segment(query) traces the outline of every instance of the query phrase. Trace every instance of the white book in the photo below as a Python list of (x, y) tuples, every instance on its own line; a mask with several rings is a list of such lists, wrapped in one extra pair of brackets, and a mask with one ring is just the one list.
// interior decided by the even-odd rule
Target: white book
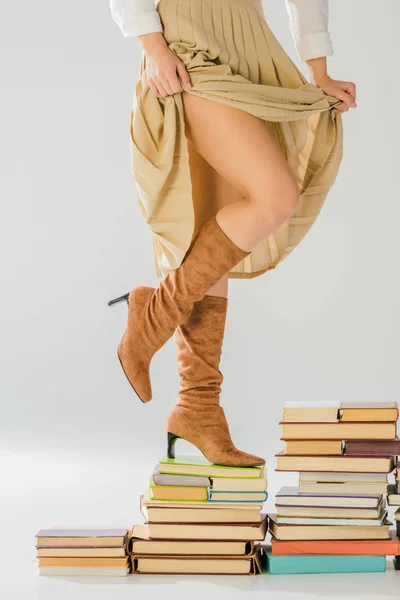
[(312, 518), (290, 517), (282, 517), (276, 516), (275, 520), (278, 524), (299, 525), (313, 525), (330, 526), (334, 525), (343, 526), (373, 526), (380, 527), (385, 523), (387, 516), (387, 512), (384, 512), (380, 518), (376, 519), (369, 519), (323, 518)]
[(331, 482), (345, 482), (349, 481), (368, 482), (387, 482), (387, 474), (383, 473), (367, 473), (345, 472), (300, 472), (300, 482), (320, 482), (324, 483)]

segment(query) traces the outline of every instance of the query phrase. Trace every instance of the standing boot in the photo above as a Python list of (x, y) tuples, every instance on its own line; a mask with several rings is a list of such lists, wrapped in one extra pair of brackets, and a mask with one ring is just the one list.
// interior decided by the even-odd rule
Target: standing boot
[(130, 293), (111, 301), (109, 305), (124, 299), (128, 301), (128, 314), (127, 327), (118, 349), (118, 355), (123, 369), (132, 387), (142, 401), (147, 402), (151, 400), (152, 394), (149, 372), (150, 363), (153, 356), (174, 333), (176, 327), (185, 321), (192, 310), (194, 302), (201, 300), (209, 289), (225, 274), (249, 254), (235, 245), (219, 226), (215, 217), (212, 217), (202, 228), (193, 240), (180, 266), (168, 273), (157, 288), (142, 286), (134, 288)]
[(219, 369), (225, 326), (228, 299), (220, 297), (206, 295), (202, 300), (195, 303), (192, 311), (187, 320), (176, 329), (175, 336), (177, 349), (178, 369), (181, 379), (179, 400), (167, 419), (168, 443), (168, 457), (174, 457), (173, 445), (179, 437), (196, 446), (210, 462), (226, 465), (245, 466), (261, 465), (265, 463), (264, 459), (238, 450), (233, 443), (223, 409), (219, 403), (223, 375)]

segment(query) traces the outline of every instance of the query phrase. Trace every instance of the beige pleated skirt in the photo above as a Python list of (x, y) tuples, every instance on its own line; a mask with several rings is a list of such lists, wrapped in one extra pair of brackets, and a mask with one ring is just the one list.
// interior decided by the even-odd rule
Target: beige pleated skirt
[[(274, 268), (291, 253), (310, 229), (320, 212), (330, 188), (335, 180), (342, 159), (343, 143), (342, 116), (331, 110), (338, 101), (307, 81), (277, 40), (266, 22), (261, 0), (160, 0), (157, 7), (163, 26), (163, 34), (171, 50), (185, 63), (193, 85), (189, 93), (245, 111), (260, 118), (274, 135), (298, 182), (301, 196), (297, 210), (276, 232), (260, 242), (246, 258), (229, 272), (229, 277), (252, 278)], [(132, 167), (140, 208), (152, 234), (156, 275), (161, 276), (180, 265), (192, 239), (195, 223), (193, 188), (193, 172), (189, 163), (188, 143), (185, 134), (184, 112), (181, 94), (157, 98), (147, 83), (146, 56), (142, 53), (138, 81), (135, 89), (130, 126)]]

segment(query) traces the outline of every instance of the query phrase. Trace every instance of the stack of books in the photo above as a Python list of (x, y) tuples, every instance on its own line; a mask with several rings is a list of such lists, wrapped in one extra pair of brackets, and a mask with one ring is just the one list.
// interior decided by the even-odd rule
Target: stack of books
[(263, 559), (261, 544), (255, 544), (264, 540), (267, 529), (267, 516), (262, 513), (263, 504), (267, 497), (267, 484), (264, 467), (228, 467), (210, 463), (201, 457), (179, 456), (173, 459), (165, 458), (159, 461), (151, 478), (149, 488), (141, 498), (141, 510), (146, 520), (145, 524), (134, 526), (130, 540), (129, 549), (134, 573), (215, 574), (257, 574), (261, 572)]
[(277, 456), (277, 471), (299, 471), (299, 487), (283, 487), (276, 496), (276, 514), (270, 515), (269, 526), (272, 536), (271, 547), (267, 554), (268, 569), (270, 573), (369, 572), (386, 570), (386, 555), (396, 555), (399, 547), (398, 537), (389, 529), (391, 524), (387, 519), (386, 497), (389, 473), (393, 470), (399, 442), (396, 436), (397, 404), (371, 403), (288, 403), (284, 406), (282, 422), (282, 438), (287, 446)]
[(36, 534), (39, 575), (78, 576), (84, 575), (107, 576), (126, 576), (130, 571), (130, 559), (127, 552), (127, 544), (129, 539), (130, 529), (59, 529), (53, 528), (51, 529), (42, 529)]
[[(398, 537), (400, 538), (400, 471), (399, 456), (397, 456), (396, 458), (395, 481), (394, 485), (388, 485), (388, 504), (394, 507), (398, 507), (394, 514), (394, 518), (396, 523), (396, 532)], [(400, 571), (400, 547), (399, 549), (398, 556), (395, 557), (394, 561), (395, 569)], [(400, 448), (397, 448), (397, 455), (400, 454)]]

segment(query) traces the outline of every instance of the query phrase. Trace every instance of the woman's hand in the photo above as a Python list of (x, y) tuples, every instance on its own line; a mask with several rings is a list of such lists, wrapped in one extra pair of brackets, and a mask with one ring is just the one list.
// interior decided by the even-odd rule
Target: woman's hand
[(335, 97), (341, 100), (341, 102), (334, 106), (332, 110), (337, 113), (342, 113), (347, 112), (349, 108), (353, 108), (357, 106), (356, 101), (356, 85), (352, 82), (342, 81), (333, 79), (327, 75), (326, 75), (315, 84), (326, 94)]
[(357, 106), (356, 101), (356, 85), (352, 82), (342, 81), (332, 79), (327, 73), (327, 60), (325, 56), (312, 59), (306, 61), (308, 66), (311, 82), (322, 90), (326, 94), (337, 98), (342, 101), (336, 105), (331, 109), (337, 113), (342, 113), (347, 112), (349, 108), (353, 108)]
[(139, 36), (146, 56), (146, 64), (147, 78), (151, 91), (158, 97), (163, 97), (179, 93), (192, 86), (185, 64), (178, 57), (168, 46), (161, 32), (156, 32)]

